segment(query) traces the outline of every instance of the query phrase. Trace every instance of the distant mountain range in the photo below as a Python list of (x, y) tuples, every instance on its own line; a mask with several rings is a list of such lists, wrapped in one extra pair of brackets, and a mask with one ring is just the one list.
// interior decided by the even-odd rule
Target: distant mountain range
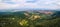
[(25, 8), (27, 9), (1, 9), (0, 12), (11, 12), (22, 11), (42, 11), (40, 10), (44, 11), (42, 10), (48, 11), (46, 10), (51, 11), (60, 11), (60, 9), (56, 10), (50, 9), (29, 9)]

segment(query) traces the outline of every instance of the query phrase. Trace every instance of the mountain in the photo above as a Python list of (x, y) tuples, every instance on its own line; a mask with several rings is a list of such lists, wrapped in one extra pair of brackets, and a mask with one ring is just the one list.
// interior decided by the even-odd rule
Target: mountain
[[(52, 11), (50, 10), (54, 11), (54, 9), (50, 9), (40, 8), (22, 8), (20, 9), (0, 9), (0, 12), (11, 12), (22, 11), (28, 11), (26, 10), (31, 11), (37, 10), (35, 11), (42, 10), (48, 10)], [(60, 9), (56, 9), (55, 11), (60, 11)]]
[[(0, 11), (0, 24), (1, 22), (0, 27), (26, 27), (25, 26), (29, 27), (33, 26), (31, 27), (60, 27), (59, 24), (60, 26), (60, 11), (50, 10), (37, 10), (33, 9), (35, 10), (26, 10), (22, 11), (18, 10), (20, 11), (16, 10), (18, 11), (14, 10), (10, 10)], [(37, 15), (37, 13), (38, 13), (38, 14)], [(54, 14), (51, 14), (52, 13)], [(21, 24), (22, 24), (22, 25), (21, 26)], [(2, 25), (3, 25), (4, 26), (2, 26)]]

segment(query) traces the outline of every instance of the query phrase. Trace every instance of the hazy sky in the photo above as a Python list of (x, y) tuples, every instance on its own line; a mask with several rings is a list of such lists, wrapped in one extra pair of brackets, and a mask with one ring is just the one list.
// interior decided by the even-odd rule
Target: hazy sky
[(27, 8), (42, 8), (55, 9), (60, 9), (60, 0), (0, 0), (0, 9), (14, 9)]

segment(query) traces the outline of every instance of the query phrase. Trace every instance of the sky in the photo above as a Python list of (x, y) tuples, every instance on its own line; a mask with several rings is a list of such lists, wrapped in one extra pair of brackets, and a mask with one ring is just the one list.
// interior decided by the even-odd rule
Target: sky
[(3, 9), (15, 9), (28, 8), (40, 8), (53, 9), (60, 9), (60, 0), (0, 0), (0, 10)]

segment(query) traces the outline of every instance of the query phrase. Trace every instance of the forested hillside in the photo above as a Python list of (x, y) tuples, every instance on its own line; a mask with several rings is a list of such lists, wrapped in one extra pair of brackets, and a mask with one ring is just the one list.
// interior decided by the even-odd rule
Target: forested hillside
[(0, 12), (0, 27), (60, 27), (60, 11), (30, 11), (32, 12), (28, 11), (19, 11), (15, 12)]

